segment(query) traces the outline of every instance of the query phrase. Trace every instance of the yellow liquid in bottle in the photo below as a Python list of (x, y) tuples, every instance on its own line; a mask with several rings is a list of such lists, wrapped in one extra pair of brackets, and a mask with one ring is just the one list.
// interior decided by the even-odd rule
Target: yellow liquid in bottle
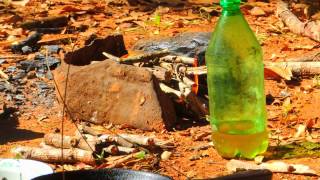
[(248, 121), (243, 124), (240, 122), (232, 122), (224, 123), (219, 127), (221, 127), (220, 131), (214, 131), (212, 134), (212, 138), (216, 149), (221, 156), (227, 158), (239, 157), (251, 159), (257, 155), (263, 153), (267, 150), (268, 144), (268, 132), (266, 129), (265, 131), (252, 134), (231, 134), (227, 133), (229, 128), (234, 130), (234, 126), (242, 127), (240, 128), (245, 130), (248, 125), (247, 129), (250, 129), (250, 123)]

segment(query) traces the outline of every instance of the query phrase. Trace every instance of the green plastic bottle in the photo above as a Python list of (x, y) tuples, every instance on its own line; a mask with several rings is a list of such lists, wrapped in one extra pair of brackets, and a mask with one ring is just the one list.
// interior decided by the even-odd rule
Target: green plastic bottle
[(222, 15), (219, 20), (213, 33), (205, 56), (208, 69), (207, 81), (208, 85), (210, 112), (210, 121), (212, 129), (212, 136), (215, 147), (221, 156), (226, 158), (241, 157), (251, 159), (257, 155), (265, 152), (268, 146), (268, 133), (266, 129), (266, 116), (264, 86), (264, 72), (262, 52), (261, 47), (250, 27), (240, 11), (240, 0), (220, 0), (220, 3), (223, 8)]

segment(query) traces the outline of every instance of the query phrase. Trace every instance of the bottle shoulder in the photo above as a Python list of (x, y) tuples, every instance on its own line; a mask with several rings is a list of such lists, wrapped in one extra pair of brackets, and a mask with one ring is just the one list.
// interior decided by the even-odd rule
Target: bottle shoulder
[(228, 37), (236, 39), (248, 40), (252, 39), (256, 40), (255, 34), (254, 33), (250, 27), (248, 23), (242, 14), (236, 14), (238, 15), (230, 16), (221, 16), (213, 32), (212, 37), (217, 39), (220, 38), (228, 38)]
[(210, 42), (208, 47), (209, 53), (213, 53), (217, 52), (219, 53), (223, 52), (227, 52), (226, 49), (232, 49), (237, 52), (248, 51), (255, 51), (259, 54), (262, 53), (261, 47), (254, 33), (244, 18), (242, 14), (234, 16), (222, 16), (219, 20), (212, 34)]

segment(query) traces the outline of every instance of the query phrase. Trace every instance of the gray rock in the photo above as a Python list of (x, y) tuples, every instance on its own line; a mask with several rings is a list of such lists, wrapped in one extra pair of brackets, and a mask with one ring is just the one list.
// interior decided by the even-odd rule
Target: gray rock
[(205, 51), (208, 45), (209, 40), (211, 36), (211, 32), (188, 32), (186, 33), (182, 33), (177, 35), (173, 37), (164, 38), (156, 39), (141, 40), (136, 43), (133, 48), (135, 50), (141, 50), (147, 52), (157, 51), (167, 49), (173, 54), (186, 56), (191, 57), (199, 56), (198, 57), (201, 62), (203, 60)]

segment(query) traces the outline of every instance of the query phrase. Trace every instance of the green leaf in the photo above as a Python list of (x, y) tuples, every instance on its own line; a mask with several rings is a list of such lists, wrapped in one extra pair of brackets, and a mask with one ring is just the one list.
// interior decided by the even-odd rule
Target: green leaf
[(161, 20), (161, 16), (156, 12), (154, 18), (154, 24), (159, 27), (160, 27)]
[(140, 159), (144, 159), (146, 155), (145, 151), (140, 151), (135, 157), (135, 158)]

